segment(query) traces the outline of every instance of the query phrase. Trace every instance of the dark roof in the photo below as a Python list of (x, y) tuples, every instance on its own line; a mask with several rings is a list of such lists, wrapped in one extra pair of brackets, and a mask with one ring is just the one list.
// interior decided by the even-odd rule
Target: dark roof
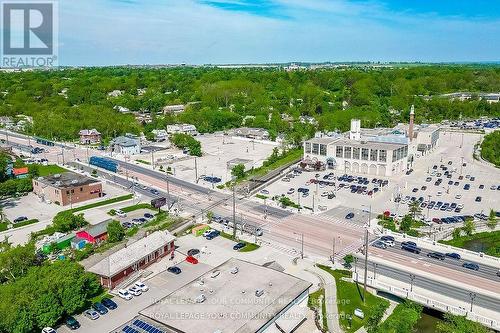
[(46, 185), (59, 188), (70, 188), (89, 184), (98, 183), (99, 181), (93, 178), (92, 178), (72, 172), (68, 171), (60, 174), (56, 174), (43, 177), (38, 177), (36, 180)]

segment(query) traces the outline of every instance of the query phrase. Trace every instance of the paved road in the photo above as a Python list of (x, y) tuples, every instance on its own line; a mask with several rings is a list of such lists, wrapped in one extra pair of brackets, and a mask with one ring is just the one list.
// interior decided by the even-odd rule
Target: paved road
[[(434, 280), (416, 274), (413, 283), (413, 287), (420, 287), (426, 290), (444, 295), (444, 296), (470, 303), (470, 298), (469, 294), (470, 290), (462, 289), (455, 285), (451, 285), (444, 283), (438, 283)], [(409, 273), (386, 265), (377, 264), (375, 272), (376, 276), (377, 277), (381, 275), (404, 282), (408, 282), (408, 289), (410, 289), (410, 282)], [(484, 308), (496, 311), (500, 308), (500, 299), (483, 294), (476, 293), (476, 297), (473, 303)], [(369, 276), (373, 276), (374, 271), (373, 266), (369, 264)], [(362, 270), (363, 266), (359, 262), (357, 269)]]
[(462, 264), (466, 262), (474, 262), (467, 260), (457, 260), (447, 257), (443, 261), (432, 258), (427, 257), (427, 254), (434, 251), (423, 248), (420, 254), (417, 254), (407, 251), (401, 249), (401, 243), (396, 242), (394, 247), (388, 247), (385, 251), (399, 254), (407, 257), (411, 259), (417, 259), (421, 261), (440, 265), (441, 266), (464, 272), (473, 276), (478, 276), (495, 281), (500, 283), (500, 278), (496, 275), (499, 269), (495, 267), (491, 266), (485, 265), (479, 262), (476, 262), (480, 267), (479, 271), (475, 271), (462, 267)]

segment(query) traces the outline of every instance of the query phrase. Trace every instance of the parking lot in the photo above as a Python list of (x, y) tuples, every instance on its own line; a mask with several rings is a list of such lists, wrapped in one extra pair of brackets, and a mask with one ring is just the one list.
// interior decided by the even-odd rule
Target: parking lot
[(321, 213), (334, 208), (343, 207), (365, 211), (369, 205), (375, 215), (389, 210), (395, 216), (402, 216), (410, 211), (408, 205), (411, 201), (420, 201), (421, 213), (424, 218), (432, 219), (455, 216), (486, 214), (492, 209), (499, 210), (497, 197), (500, 193), (500, 171), (473, 159), (473, 147), (480, 139), (480, 134), (442, 132), (438, 147), (427, 155), (416, 158), (411, 168), (413, 172), (382, 179), (386, 186), (381, 186), (379, 177), (364, 175), (338, 174), (334, 169), (320, 172), (301, 172), (291, 173), (267, 187), (260, 193), (271, 198), (275, 196), (286, 196), (295, 203), (312, 208), (314, 203), (315, 213)]

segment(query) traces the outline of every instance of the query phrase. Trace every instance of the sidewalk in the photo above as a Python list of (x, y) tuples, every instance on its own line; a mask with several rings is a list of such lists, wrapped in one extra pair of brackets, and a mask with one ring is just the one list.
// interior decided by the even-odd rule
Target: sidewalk
[(336, 285), (334, 277), (327, 272), (315, 266), (314, 266), (306, 270), (316, 275), (320, 280), (325, 290), (326, 311), (327, 315), (327, 321), (329, 332), (334, 333), (344, 333), (339, 324), (339, 317), (337, 303)]

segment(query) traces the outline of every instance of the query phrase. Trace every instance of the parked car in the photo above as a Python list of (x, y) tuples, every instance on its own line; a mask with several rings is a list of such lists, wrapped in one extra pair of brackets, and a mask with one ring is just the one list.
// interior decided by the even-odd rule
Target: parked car
[(407, 246), (412, 246), (416, 247), (417, 246), (415, 242), (411, 241), (404, 241), (406, 242), (402, 242), (401, 245), (402, 246), (409, 245)]
[(479, 265), (475, 263), (467, 262), (466, 262), (462, 264), (462, 267), (473, 270), (478, 271), (479, 269)]
[(233, 250), (238, 251), (246, 246), (246, 243), (242, 242), (240, 242), (238, 243), (233, 246)]
[(42, 329), (42, 333), (56, 333), (56, 330), (50, 327), (46, 327)]
[(481, 196), (477, 196), (475, 199), (476, 202), (481, 202), (482, 201), (482, 197)]
[(190, 249), (189, 251), (188, 249), (187, 255), (190, 256), (194, 256), (200, 253), (200, 250), (196, 249)]
[(220, 235), (220, 231), (216, 230), (213, 230), (211, 233), (206, 236), (207, 241), (208, 240), (211, 240), (216, 237)]
[(76, 330), (76, 329), (80, 328), (80, 324), (73, 316), (69, 316), (65, 321), (65, 325), (72, 330)]
[(176, 275), (179, 275), (182, 271), (179, 267), (175, 266), (172, 266), (167, 268), (167, 271)]
[(132, 294), (130, 294), (127, 290), (123, 289), (120, 289), (118, 292), (118, 296), (126, 300), (131, 300), (133, 298)]
[(92, 320), (95, 320), (99, 318), (100, 316), (98, 312), (92, 309), (89, 309), (84, 311), (84, 316)]
[(113, 310), (117, 308), (118, 306), (114, 301), (108, 298), (104, 298), (101, 300), (101, 304), (105, 306), (107, 308), (111, 310)]
[(27, 220), (29, 219), (25, 216), (21, 216), (16, 218), (12, 221), (15, 223), (19, 223)]
[(136, 283), (135, 281), (134, 287), (138, 288), (141, 292), (145, 292), (149, 290), (149, 287), (141, 281), (137, 281)]
[(126, 213), (119, 209), (115, 211), (116, 216), (121, 217), (126, 217), (127, 215)]
[(453, 259), (460, 260), (461, 258), (460, 254), (456, 253), (446, 253), (445, 256)]
[(294, 193), (295, 191), (295, 189), (294, 188), (290, 188), (287, 192), (288, 195), (289, 193), (289, 195)]
[(154, 218), (154, 215), (150, 213), (145, 213), (144, 216), (144, 218), (149, 220)]
[(130, 293), (134, 296), (140, 296), (142, 293), (141, 289), (138, 288), (134, 286), (128, 288), (129, 293)]
[(440, 260), (444, 260), (445, 259), (445, 255), (443, 253), (437, 252), (431, 252), (427, 254), (427, 257), (436, 259)]
[(352, 219), (354, 217), (354, 213), (351, 212), (349, 213), (344, 217), (347, 219)]
[(96, 311), (101, 315), (107, 314), (108, 310), (102, 303), (97, 302), (97, 303), (92, 304), (92, 308)]

